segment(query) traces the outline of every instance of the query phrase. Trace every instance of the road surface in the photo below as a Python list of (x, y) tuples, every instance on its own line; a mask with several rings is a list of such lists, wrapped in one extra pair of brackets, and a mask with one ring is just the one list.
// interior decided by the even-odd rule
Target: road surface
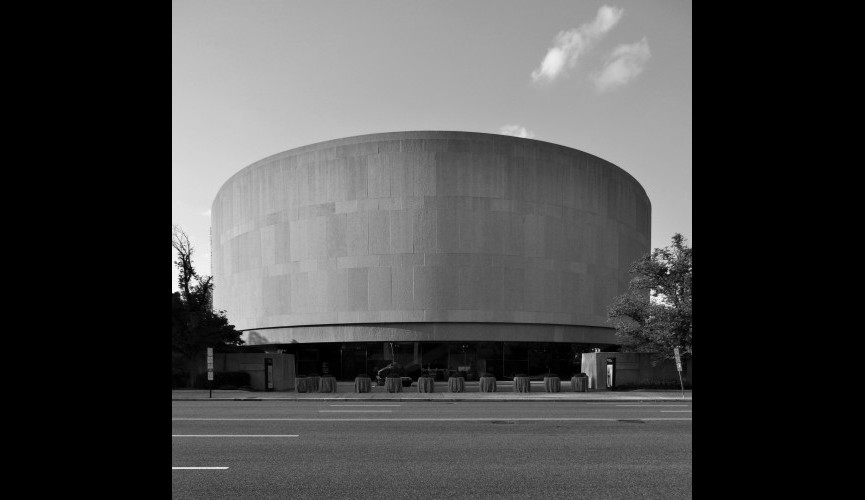
[(173, 498), (494, 498), (691, 498), (691, 402), (648, 403), (630, 402), (593, 403), (589, 402), (329, 402), (325, 401), (172, 402), (172, 466)]

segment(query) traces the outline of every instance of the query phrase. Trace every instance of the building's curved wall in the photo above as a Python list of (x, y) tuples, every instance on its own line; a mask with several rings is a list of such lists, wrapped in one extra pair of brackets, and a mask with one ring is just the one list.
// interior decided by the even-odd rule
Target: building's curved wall
[(617, 340), (613, 329), (587, 326), (484, 323), (388, 323), (386, 324), (366, 324), (303, 326), (250, 330), (243, 332), (243, 340), (249, 345), (260, 345), (306, 343), (339, 343), (363, 341), (394, 342), (554, 342), (594, 344), (616, 344)]
[[(627, 287), (629, 264), (650, 249), (650, 203), (644, 190), (634, 178), (611, 163), (584, 152), (541, 141), (498, 135), (460, 132), (403, 132), (360, 136), (314, 144), (280, 153), (250, 165), (229, 179), (220, 190), (212, 206), (212, 268), (214, 276), (214, 307), (226, 310), (230, 321), (240, 330), (307, 325), (345, 325), (367, 323), (497, 323), (575, 325), (606, 328), (606, 306)], [(356, 340), (371, 340), (358, 329)]]

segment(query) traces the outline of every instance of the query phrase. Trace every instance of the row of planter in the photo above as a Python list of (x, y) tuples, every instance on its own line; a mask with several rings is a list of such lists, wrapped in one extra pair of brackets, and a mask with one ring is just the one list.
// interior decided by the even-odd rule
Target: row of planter
[(315, 392), (328, 393), (337, 393), (337, 382), (335, 376), (322, 376), (312, 375), (310, 376), (300, 376), (295, 379), (295, 388), (297, 393), (311, 393)]
[[(561, 379), (555, 375), (543, 378), (545, 393), (561, 392)], [(480, 392), (497, 392), (496, 379), (493, 375), (479, 378), (479, 386)], [(587, 392), (588, 386), (588, 377), (584, 375), (571, 377), (571, 390), (575, 392)], [(448, 382), (448, 392), (456, 393), (465, 392), (465, 382), (463, 377), (449, 377)], [(417, 385), (419, 393), (429, 393), (434, 392), (435, 384), (432, 377), (419, 377)], [(530, 378), (517, 376), (514, 380), (514, 392), (531, 392)], [(393, 391), (386, 378), (386, 389), (390, 392), (401, 392), (401, 386), (397, 385)]]
[[(337, 393), (337, 384), (334, 376), (308, 376), (296, 378), (295, 386), (298, 393), (316, 392), (327, 393)], [(543, 380), (545, 393), (561, 392), (561, 379), (556, 376), (545, 376)], [(433, 377), (420, 377), (417, 381), (417, 393), (430, 393), (435, 392), (435, 383)], [(571, 378), (571, 390), (575, 392), (587, 392), (588, 384), (588, 378), (584, 373)], [(367, 376), (357, 376), (355, 380), (354, 393), (371, 393), (371, 379)], [(465, 381), (463, 377), (450, 377), (447, 382), (448, 392), (455, 393), (465, 392)], [(528, 376), (515, 376), (514, 381), (514, 392), (531, 392), (531, 384)], [(387, 392), (392, 393), (402, 392), (402, 381), (400, 377), (386, 377), (385, 382), (385, 388)], [(496, 379), (492, 376), (480, 377), (480, 392), (497, 392)]]

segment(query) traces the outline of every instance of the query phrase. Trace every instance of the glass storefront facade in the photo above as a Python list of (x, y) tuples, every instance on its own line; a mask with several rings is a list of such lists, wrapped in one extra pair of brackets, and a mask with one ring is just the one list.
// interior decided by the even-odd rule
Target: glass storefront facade
[(356, 343), (318, 343), (269, 345), (267, 350), (294, 354), (298, 375), (319, 374), (330, 374), (342, 381), (349, 381), (359, 374), (366, 374), (374, 379), (380, 369), (394, 362), (399, 363), (412, 378), (417, 378), (423, 370), (429, 372), (439, 380), (445, 380), (450, 374), (461, 373), (468, 381), (477, 380), (482, 373), (490, 373), (498, 379), (512, 378), (516, 374), (525, 374), (531, 376), (554, 373), (566, 379), (580, 372), (581, 354), (598, 347), (606, 351), (617, 350), (619, 346), (587, 344), (525, 342), (360, 342)]

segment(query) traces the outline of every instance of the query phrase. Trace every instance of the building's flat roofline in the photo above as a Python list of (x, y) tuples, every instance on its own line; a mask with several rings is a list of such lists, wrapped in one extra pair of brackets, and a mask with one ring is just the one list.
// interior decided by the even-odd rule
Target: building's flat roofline
[(233, 179), (241, 175), (246, 171), (286, 156), (322, 149), (349, 144), (358, 144), (379, 141), (413, 139), (437, 139), (460, 138), (468, 140), (473, 138), (480, 139), (510, 141), (530, 141), (562, 149), (568, 152), (575, 152), (592, 157), (620, 171), (634, 181), (643, 191), (644, 195), (651, 205), (649, 198), (642, 185), (633, 175), (617, 165), (601, 157), (576, 148), (537, 139), (531, 139), (485, 132), (479, 132), (443, 130), (380, 132), (326, 140), (289, 149), (270, 155), (243, 168), (234, 174), (225, 181), (217, 192), (216, 199), (222, 190)]

